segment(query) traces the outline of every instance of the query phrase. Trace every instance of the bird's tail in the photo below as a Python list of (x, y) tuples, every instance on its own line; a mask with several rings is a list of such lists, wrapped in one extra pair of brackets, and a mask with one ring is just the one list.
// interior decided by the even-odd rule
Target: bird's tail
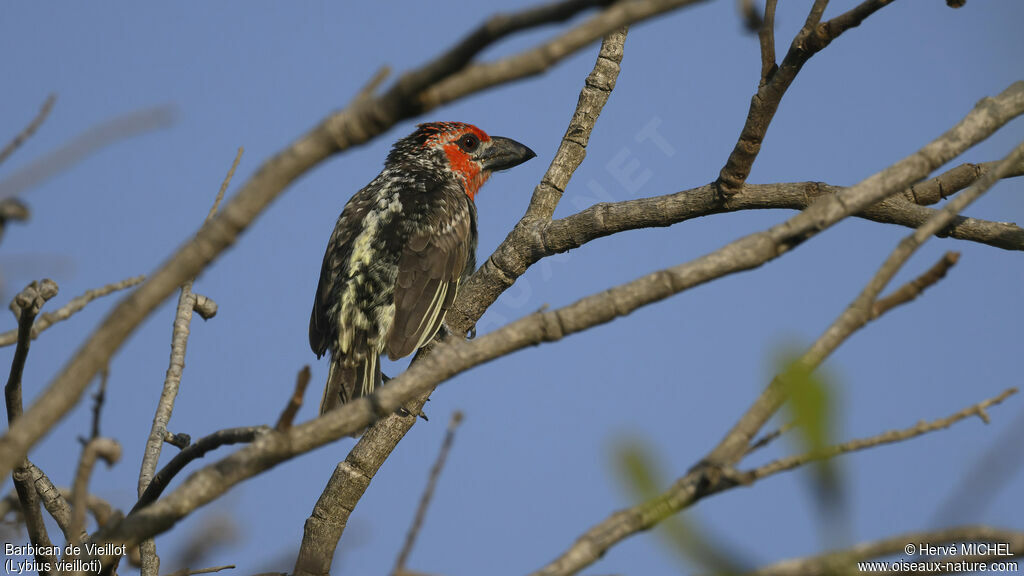
[(353, 399), (372, 394), (376, 387), (381, 385), (382, 377), (378, 356), (371, 355), (361, 359), (349, 357), (331, 360), (327, 381), (320, 405), (319, 414), (322, 415)]

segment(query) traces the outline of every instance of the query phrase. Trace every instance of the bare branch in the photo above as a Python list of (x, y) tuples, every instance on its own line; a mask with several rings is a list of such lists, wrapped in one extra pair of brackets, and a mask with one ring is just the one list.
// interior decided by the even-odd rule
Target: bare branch
[[(622, 540), (642, 530), (648, 529), (669, 515), (685, 508), (701, 497), (719, 490), (738, 481), (731, 467), (749, 452), (751, 440), (785, 400), (783, 379), (777, 376), (716, 447), (690, 472), (659, 497), (632, 508), (614, 514), (585, 533), (560, 557), (538, 572), (534, 576), (551, 576), (574, 573), (598, 559), (607, 550)], [(950, 222), (956, 214), (1005, 175), (1024, 152), (1023, 143), (994, 169), (949, 203), (932, 218), (900, 243), (862, 292), (797, 362), (811, 371), (854, 332), (875, 318), (871, 313), (875, 300), (894, 275), (921, 243)], [(838, 198), (841, 205), (852, 212), (859, 209), (860, 202), (854, 199), (859, 188), (866, 193), (866, 182), (878, 181), (904, 188), (907, 182), (896, 183), (881, 174), (894, 174), (898, 166), (919, 156), (930, 157), (929, 150), (940, 148), (935, 140), (917, 154), (841, 193)], [(794, 222), (823, 205), (819, 202), (789, 221)], [(818, 224), (824, 228), (830, 224), (821, 219)], [(788, 222), (775, 228), (787, 228)], [(956, 128), (946, 135), (954, 136)]]
[[(91, 380), (125, 340), (156, 307), (187, 279), (194, 277), (228, 247), (291, 182), (330, 156), (375, 137), (397, 122), (430, 109), (429, 101), (416, 96), (460, 70), (488, 43), (468, 43), (469, 49), (457, 54), (447, 53), (404, 75), (384, 94), (330, 116), (308, 133), (265, 162), (230, 200), (218, 216), (206, 224), (135, 291), (123, 298), (50, 384), (47, 390), (29, 410), (26, 418), (0, 438), (0, 475), (8, 472), (46, 432), (74, 406)], [(572, 41), (547, 58), (548, 63), (561, 60), (590, 41), (633, 21), (655, 15), (650, 7), (656, 4), (662, 12), (691, 3), (634, 1), (606, 9), (615, 18), (600, 25), (569, 30)], [(519, 68), (506, 70), (493, 81), (506, 82), (521, 76)], [(467, 96), (479, 88), (465, 87), (455, 97)]]
[(288, 403), (282, 412), (275, 426), (275, 430), (280, 431), (284, 431), (291, 428), (295, 417), (302, 404), (305, 392), (311, 377), (310, 367), (307, 365), (302, 368), (298, 374), (294, 391)]
[[(964, 163), (924, 182), (915, 185), (903, 193), (906, 200), (921, 205), (932, 205), (956, 193), (970, 185), (983, 174), (995, 166), (999, 162), (987, 162), (980, 164)], [(1007, 177), (1015, 177), (1024, 175), (1024, 162), (1014, 167), (1007, 173)]]
[(787, 423), (774, 430), (770, 431), (751, 443), (744, 454), (747, 455), (768, 445), (781, 436), (790, 430), (795, 426), (794, 422), (787, 422)]
[(741, 484), (749, 484), (763, 478), (777, 473), (794, 469), (808, 463), (832, 458), (839, 455), (903, 441), (935, 431), (945, 429), (972, 416), (977, 416), (988, 425), (990, 419), (985, 409), (1001, 403), (1010, 396), (1018, 392), (1017, 388), (1009, 388), (997, 396), (966, 408), (949, 416), (929, 422), (920, 422), (913, 426), (900, 430), (893, 430), (867, 438), (858, 439), (828, 447), (818, 451), (782, 458), (754, 469), (740, 473), (736, 477)]
[(581, 49), (596, 39), (604, 37), (618, 29), (668, 12), (699, 3), (706, 0), (634, 0), (627, 2), (617, 2), (584, 22), (553, 39), (521, 53), (492, 62), (472, 65), (426, 89), (420, 96), (420, 102), (427, 109), (445, 104), (475, 92), (542, 73), (568, 55)]
[[(408, 418), (392, 415), (379, 421), (362, 436), (343, 463), (337, 467), (305, 524), (304, 535), (294, 570), (296, 576), (328, 574), (337, 545), (347, 523), (348, 516), (360, 499), (372, 477), (415, 422), (415, 418)], [(622, 29), (613, 32), (604, 38), (596, 61), (581, 90), (577, 105), (555, 157), (535, 190), (526, 214), (501, 245), (505, 247), (514, 246), (531, 233), (531, 222), (547, 225), (572, 175), (583, 161), (590, 133), (614, 85), (619, 72), (627, 30)], [(479, 316), (456, 316), (456, 309), (451, 309), (446, 317), (445, 323), (464, 334)], [(425, 391), (413, 397), (405, 407), (410, 414), (419, 414), (430, 392)], [(462, 294), (475, 289), (467, 287), (459, 289)], [(491, 259), (502, 253), (500, 247)]]
[(29, 124), (4, 147), (0, 152), (0, 164), (7, 160), (13, 153), (16, 150), (36, 132), (46, 119), (51, 111), (56, 101), (56, 94), (50, 94), (45, 100), (37, 114)]
[(774, 25), (777, 0), (766, 0), (765, 9), (765, 15), (763, 21), (757, 29), (758, 31), (762, 65), (760, 87), (765, 86), (771, 79), (777, 69), (775, 46)]
[(414, 519), (407, 533), (404, 545), (397, 558), (395, 566), (392, 571), (392, 576), (400, 576), (406, 572), (405, 566), (424, 521), (426, 512), (428, 508), (447, 457), (454, 440), (455, 431), (463, 419), (462, 411), (455, 411), (452, 415), (440, 451), (434, 464), (431, 469), (428, 481), (420, 500)]
[[(892, 2), (892, 0), (866, 0), (856, 7), (824, 24), (819, 24), (828, 0), (816, 0), (803, 27), (797, 34), (781, 64), (760, 87), (751, 100), (749, 112), (740, 136), (720, 174), (717, 184), (723, 195), (728, 196), (736, 193), (743, 187), (761, 147), (764, 137), (784, 95), (803, 66), (810, 58), (823, 49), (847, 30), (858, 25), (877, 10)], [(762, 78), (765, 78), (764, 67), (766, 58), (762, 55)], [(763, 49), (766, 38), (762, 40)]]
[[(527, 213), (483, 265), (460, 290), (456, 305), (447, 313), (445, 322), (455, 333), (465, 334), (492, 303), (527, 267), (517, 266), (522, 246), (537, 236), (538, 225), (546, 228), (572, 176), (584, 160), (590, 134), (615, 84), (620, 70), (627, 30), (621, 29), (604, 38), (597, 60), (580, 93), (576, 108), (557, 152), (545, 174), (535, 189)], [(463, 296), (468, 293), (476, 294), (482, 291), (489, 293), (487, 298), (468, 299)], [(477, 304), (467, 308), (462, 304)], [(508, 274), (509, 269), (519, 273)]]
[[(18, 310), (18, 334), (17, 345), (5, 389), (5, 397), (8, 426), (13, 426), (23, 413), (22, 386), (22, 377), (31, 342), (31, 327), (45, 302), (57, 295), (58, 287), (52, 280), (46, 279), (41, 282), (32, 282), (15, 297), (11, 304), (12, 309)], [(22, 512), (31, 542), (36, 546), (44, 550), (52, 547), (40, 508), (40, 500), (32, 476), (32, 469), (36, 467), (26, 458), (15, 468), (11, 476), (21, 503)], [(42, 552), (34, 555), (39, 566), (54, 565), (52, 555)]]
[(377, 71), (356, 95), (353, 99), (353, 102), (360, 102), (368, 100), (374, 96), (379, 88), (392, 72), (391, 68), (386, 65), (382, 65)]
[[(981, 177), (968, 189), (953, 199), (921, 226), (900, 242), (858, 296), (798, 361), (810, 370), (816, 367), (854, 332), (873, 319), (874, 305), (880, 294), (902, 266), (923, 242), (950, 223), (962, 209), (986, 191), (1007, 173), (1024, 155), (1024, 143), (1017, 147), (995, 168)], [(784, 399), (782, 380), (776, 377), (750, 408), (706, 459), (717, 466), (729, 466), (742, 456), (751, 439), (778, 408)]]
[[(790, 470), (811, 462), (835, 457), (841, 454), (905, 440), (936, 430), (944, 429), (975, 414), (987, 422), (986, 408), (998, 404), (1018, 390), (1012, 388), (995, 397), (930, 423), (920, 423), (908, 429), (891, 431), (868, 438), (828, 447), (820, 451), (782, 459), (746, 472), (737, 472), (731, 469), (718, 469), (713, 476), (708, 476), (708, 469), (699, 466), (677, 481), (666, 491), (657, 497), (633, 507), (615, 513), (580, 536), (572, 546), (558, 558), (530, 576), (563, 576), (574, 574), (595, 561), (614, 545), (627, 537), (652, 527), (669, 516), (691, 506), (701, 499), (738, 486), (745, 486), (771, 475)], [(747, 449), (741, 457), (751, 452)]]
[[(30, 473), (31, 480), (42, 503), (63, 533), (66, 541), (70, 541), (71, 507), (68, 501), (71, 496), (71, 490), (64, 488), (57, 488), (39, 468), (30, 462), (27, 468)], [(123, 515), (115, 509), (107, 501), (93, 494), (88, 494), (85, 506), (94, 517), (97, 525), (102, 526), (108, 522), (113, 515)], [(4, 499), (0, 500), (0, 519), (4, 518), (10, 510), (15, 509), (20, 510), (20, 503), (16, 491), (7, 495)], [(87, 536), (84, 532), (79, 535), (80, 540), (84, 541)]]
[(164, 438), (164, 442), (180, 449), (183, 449), (187, 447), (191, 444), (191, 436), (184, 433), (173, 433), (169, 431), (165, 431)]
[[(152, 483), (180, 385), (184, 366), (188, 340), (193, 312), (199, 309), (204, 318), (212, 317), (216, 312), (216, 304), (205, 296), (201, 305), (192, 290), (194, 280), (190, 278), (181, 287), (173, 328), (170, 360), (161, 394), (146, 444), (138, 482), (138, 493), (141, 499)], [(141, 576), (159, 576), (160, 560), (156, 553), (155, 544), (150, 538), (139, 545), (141, 557)], [(213, 204), (204, 221), (204, 225), (212, 220), (239, 163), (244, 149), (240, 147), (233, 162), (220, 187)]]
[(197, 313), (205, 320), (209, 320), (216, 316), (218, 309), (216, 302), (209, 297), (199, 294), (193, 292), (193, 311)]
[(619, 73), (628, 29), (622, 28), (609, 34), (602, 42), (598, 57), (580, 92), (576, 108), (557, 151), (541, 181), (535, 189), (526, 213), (520, 225), (538, 221), (550, 220), (572, 176), (584, 160), (591, 132), (614, 87)]
[[(329, 575), (332, 561), (339, 541), (346, 527), (349, 516), (371, 482), (373, 477), (404, 435), (410, 430), (417, 419), (412, 410), (405, 414), (397, 412), (377, 422), (367, 430), (342, 462), (338, 464), (317, 501), (311, 514), (304, 523), (303, 536), (293, 572), (293, 576)], [(425, 401), (425, 395), (415, 402), (413, 407), (419, 410)]]
[(12, 310), (18, 311), (19, 323), (17, 334), (17, 345), (12, 363), (8, 380), (5, 386), (5, 396), (8, 422), (9, 426), (13, 426), (16, 420), (22, 416), (23, 405), (21, 380), (31, 341), (31, 331), (33, 323), (45, 302), (54, 297), (58, 291), (57, 284), (49, 279), (45, 279), (41, 282), (32, 282), (15, 297), (11, 304)]
[(146, 487), (131, 512), (141, 509), (157, 500), (173, 478), (189, 463), (204, 456), (209, 452), (224, 445), (252, 442), (261, 435), (267, 433), (270, 429), (266, 426), (248, 426), (221, 430), (204, 437), (183, 449), (155, 475)]
[[(906, 533), (880, 540), (859, 544), (848, 549), (811, 557), (787, 560), (751, 572), (746, 576), (828, 576), (856, 570), (856, 562), (898, 554), (905, 554), (909, 545), (917, 546), (920, 542), (937, 545), (982, 542), (1007, 545), (1012, 556), (1020, 556), (1024, 546), (1024, 533), (984, 526), (962, 526), (938, 530)], [(991, 562), (993, 556), (961, 555), (942, 556), (941, 563), (944, 567), (937, 571), (926, 571), (931, 574), (962, 573), (961, 569), (949, 570), (959, 563), (961, 567), (974, 562)]]
[[(190, 511), (214, 499), (230, 487), (289, 458), (363, 429), (375, 420), (400, 408), (404, 403), (457, 373), (524, 347), (558, 340), (566, 335), (596, 326), (679, 292), (721, 276), (756, 267), (775, 258), (843, 218), (909, 186), (1024, 111), (1024, 82), (1017, 82), (997, 97), (983, 100), (958, 125), (916, 153), (835, 196), (823, 198), (807, 210), (770, 229), (740, 239), (700, 259), (655, 273), (553, 311), (536, 313), (472, 341), (447, 341), (438, 345), (434, 352), (380, 389), (373, 397), (351, 402), (330, 413), (281, 433), (269, 433), (219, 462), (195, 472), (173, 492), (152, 505), (128, 515), (123, 521), (98, 535), (97, 539), (128, 543), (164, 531)], [(744, 441), (739, 451), (747, 449)]]
[(117, 442), (109, 438), (96, 438), (88, 442), (83, 450), (72, 488), (72, 517), (69, 530), (70, 536), (70, 543), (75, 544), (79, 543), (80, 535), (84, 533), (87, 506), (88, 485), (97, 458), (103, 459), (109, 466), (117, 462), (121, 456), (121, 447)]
[[(73, 299), (57, 311), (41, 314), (32, 327), (30, 336), (33, 341), (44, 331), (54, 324), (67, 319), (84, 308), (90, 302), (102, 296), (140, 284), (145, 278), (144, 274), (96, 289), (91, 290)], [(14, 330), (0, 334), (0, 347), (15, 344), (18, 339), (18, 331)]]
[(26, 458), (25, 465), (17, 467), (12, 474), (13, 482), (31, 544), (37, 547), (34, 557), (38, 567), (55, 566), (55, 556), (47, 552), (53, 545), (49, 537), (40, 509), (40, 498), (30, 478), (30, 472), (27, 465), (31, 463)]
[(92, 427), (91, 428), (90, 440), (100, 437), (100, 421), (102, 409), (105, 399), (106, 391), (109, 375), (109, 367), (102, 369), (100, 376), (100, 380), (96, 394), (95, 393), (94, 397)]
[(928, 288), (944, 278), (949, 269), (957, 263), (960, 256), (959, 252), (947, 251), (940, 260), (924, 273), (913, 280), (905, 284), (888, 296), (876, 300), (873, 306), (872, 315), (877, 318), (892, 308), (909, 302), (917, 298)]
[(184, 569), (169, 573), (165, 576), (189, 576), (201, 574), (216, 573), (225, 570), (237, 568), (235, 565), (224, 565), (222, 566), (200, 569)]
[(0, 181), (0, 199), (16, 197), (22, 195), (26, 191), (78, 163), (98, 151), (118, 141), (130, 138), (134, 136), (168, 127), (173, 121), (173, 108), (169, 106), (161, 106), (137, 111), (106, 121), (91, 128), (60, 148), (33, 162)]

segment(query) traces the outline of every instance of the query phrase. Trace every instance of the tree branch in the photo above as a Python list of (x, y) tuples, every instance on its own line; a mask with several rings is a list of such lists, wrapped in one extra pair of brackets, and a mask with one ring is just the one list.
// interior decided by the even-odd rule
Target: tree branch
[(294, 418), (301, 406), (305, 392), (311, 377), (310, 367), (306, 365), (300, 371), (297, 377), (294, 391), (288, 403), (282, 412), (275, 426), (275, 430), (282, 431), (289, 429), (293, 424)]
[(599, 325), (639, 308), (718, 277), (759, 266), (783, 254), (843, 218), (906, 188), (1024, 111), (1024, 82), (1018, 82), (996, 97), (982, 100), (961, 122), (916, 153), (833, 197), (824, 197), (807, 210), (772, 228), (740, 239), (708, 255), (586, 298), (558, 310), (535, 313), (472, 341), (447, 341), (369, 398), (359, 399), (312, 421), (292, 428), (286, 433), (271, 432), (233, 454), (192, 474), (180, 487), (152, 505), (128, 515), (124, 520), (97, 536), (98, 540), (131, 543), (167, 529), (194, 509), (208, 503), (239, 482), (292, 457), (358, 431), (457, 373), (524, 347), (557, 340), (570, 334)]
[[(866, 0), (853, 9), (820, 25), (820, 20), (827, 5), (828, 0), (816, 0), (804, 25), (795, 37), (781, 64), (770, 75), (770, 80), (762, 83), (752, 98), (747, 118), (739, 138), (716, 183), (723, 195), (728, 196), (736, 193), (743, 187), (761, 147), (764, 137), (784, 95), (805, 63), (847, 30), (858, 25), (866, 18), (894, 0)], [(762, 79), (764, 79), (765, 57), (762, 51)], [(762, 40), (763, 51), (765, 39)]]
[[(347, 109), (330, 116), (313, 129), (264, 163), (215, 218), (206, 224), (135, 291), (123, 298), (106, 317), (27, 413), (25, 418), (0, 438), (0, 476), (9, 472), (41, 437), (75, 405), (89, 383), (126, 339), (155, 308), (187, 279), (194, 277), (224, 251), (290, 183), (332, 155), (370, 140), (398, 122), (430, 109), (429, 100), (417, 96), (462, 69), (485, 45), (473, 45), (464, 53), (447, 53), (399, 78), (390, 90), (375, 98), (355, 103)], [(611, 13), (612, 18), (600, 21), (609, 27), (592, 26), (573, 29), (562, 36), (573, 39), (549, 58), (548, 62), (561, 60), (587, 43), (614, 29), (660, 12), (649, 9), (655, 4), (661, 12), (690, 4), (679, 0), (675, 2), (633, 1), (614, 5), (601, 14)], [(492, 82), (506, 82), (521, 76), (521, 69), (512, 66), (491, 77)], [(458, 98), (479, 90), (467, 87), (459, 91)]]
[[(337, 467), (305, 524), (303, 539), (294, 569), (295, 576), (328, 575), (337, 545), (347, 523), (347, 518), (362, 496), (375, 473), (413, 425), (417, 419), (391, 415), (377, 423), (361, 437), (344, 462)], [(583, 161), (590, 133), (614, 86), (620, 68), (627, 31), (623, 28), (606, 36), (602, 42), (598, 57), (581, 90), (577, 105), (555, 157), (535, 190), (526, 213), (501, 246), (511, 246), (521, 242), (519, 236), (528, 235), (531, 221), (544, 225), (549, 221), (572, 175)], [(456, 307), (448, 312), (445, 323), (462, 335), (473, 325), (483, 310), (469, 316), (456, 316)], [(412, 398), (407, 410), (413, 414), (420, 413), (430, 391), (425, 391)], [(471, 284), (460, 289), (458, 300), (465, 300), (465, 293), (472, 293), (475, 289)]]
[(567, 56), (581, 49), (597, 39), (604, 37), (618, 29), (668, 12), (699, 3), (706, 0), (619, 0), (591, 18), (553, 39), (516, 55), (492, 62), (472, 65), (424, 90), (418, 100), (427, 109), (433, 108), (485, 89), (540, 74)]
[[(46, 279), (41, 282), (32, 282), (15, 297), (10, 306), (18, 311), (18, 340), (8, 380), (5, 386), (5, 397), (8, 426), (12, 426), (23, 416), (22, 379), (24, 368), (31, 342), (30, 334), (32, 325), (45, 302), (57, 295), (58, 287), (52, 280)], [(52, 547), (40, 509), (40, 499), (32, 478), (32, 469), (36, 467), (26, 458), (13, 470), (12, 479), (18, 494), (25, 523), (32, 544), (43, 550)], [(40, 552), (34, 555), (38, 566), (54, 566), (54, 556), (44, 552)]]
[(31, 122), (0, 151), (0, 164), (7, 160), (20, 146), (32, 136), (45, 121), (51, 111), (56, 100), (56, 94), (50, 94), (46, 99), (38, 112)]
[(142, 493), (130, 512), (134, 512), (156, 501), (169, 484), (172, 479), (191, 462), (206, 455), (210, 451), (225, 445), (253, 442), (256, 438), (270, 430), (267, 426), (247, 426), (220, 430), (202, 438), (195, 443), (184, 448), (157, 473), (153, 477)]
[(739, 473), (735, 478), (741, 484), (747, 485), (768, 476), (797, 468), (811, 462), (829, 459), (846, 453), (864, 450), (882, 445), (900, 442), (935, 431), (945, 429), (972, 416), (977, 416), (988, 425), (990, 419), (986, 411), (989, 407), (1000, 404), (1010, 396), (1018, 392), (1017, 388), (1009, 388), (997, 396), (968, 407), (949, 416), (929, 422), (920, 422), (913, 426), (900, 430), (891, 430), (868, 438), (858, 439), (827, 447), (818, 451), (782, 458), (754, 469)]
[[(137, 285), (145, 280), (145, 276), (141, 275), (96, 289), (90, 290), (68, 302), (65, 306), (55, 311), (40, 315), (31, 328), (30, 338), (34, 340), (44, 331), (56, 323), (67, 319), (84, 308), (90, 302), (105, 295)], [(18, 341), (18, 330), (13, 330), (0, 334), (0, 347), (12, 345)]]
[(917, 298), (928, 288), (944, 278), (949, 269), (959, 261), (960, 253), (947, 251), (940, 260), (924, 273), (913, 280), (905, 284), (888, 296), (879, 299), (874, 302), (871, 313), (873, 317), (879, 317), (892, 308), (909, 302)]
[(109, 438), (96, 438), (88, 442), (83, 449), (72, 488), (72, 516), (69, 530), (71, 539), (69, 543), (74, 544), (80, 543), (79, 536), (85, 532), (85, 520), (87, 507), (88, 485), (97, 458), (103, 459), (109, 466), (115, 463), (121, 458), (121, 447), (117, 442)]
[(173, 121), (173, 108), (169, 106), (159, 106), (129, 113), (101, 123), (91, 128), (63, 146), (36, 160), (0, 181), (0, 199), (12, 198), (21, 195), (33, 187), (78, 163), (94, 153), (118, 141), (126, 139), (148, 132), (168, 127)]
[(778, 68), (776, 60), (774, 28), (774, 24), (777, 0), (766, 0), (764, 19), (758, 28), (758, 32), (762, 66), (761, 69), (761, 77), (759, 88), (766, 86)]
[[(957, 166), (931, 179), (913, 186), (902, 195), (907, 201), (924, 206), (934, 204), (964, 189), (999, 162), (986, 162), (981, 164), (965, 163)], [(1024, 163), (1020, 163), (1010, 169), (1006, 177), (1015, 177), (1024, 175)]]
[[(712, 479), (705, 477), (705, 468), (696, 468), (675, 482), (672, 487), (657, 497), (633, 507), (616, 512), (578, 538), (574, 544), (558, 558), (530, 576), (567, 576), (576, 573), (597, 560), (615, 544), (633, 534), (651, 528), (669, 516), (693, 505), (704, 498), (740, 486), (746, 486), (766, 477), (802, 466), (808, 463), (832, 458), (846, 453), (898, 442), (951, 426), (975, 414), (988, 423), (986, 408), (998, 404), (1018, 391), (1012, 387), (998, 396), (973, 405), (947, 417), (928, 423), (922, 422), (907, 429), (887, 432), (868, 438), (855, 440), (823, 449), (819, 451), (781, 459), (752, 470), (742, 472), (723, 470)], [(908, 542), (933, 542), (929, 540), (912, 540)], [(747, 450), (741, 457), (752, 451)]]
[[(138, 481), (138, 494), (141, 498), (151, 485), (158, 462), (180, 385), (185, 362), (185, 357), (193, 312), (199, 309), (204, 317), (212, 317), (216, 312), (216, 306), (209, 298), (203, 297), (203, 304), (199, 306), (198, 297), (192, 292), (194, 278), (190, 278), (182, 285), (173, 326), (170, 360), (162, 390), (145, 448)], [(156, 552), (155, 543), (151, 538), (140, 544), (141, 576), (159, 576), (160, 560)], [(207, 215), (203, 225), (209, 223), (214, 216), (221, 201), (240, 162), (244, 150), (240, 147), (233, 162), (220, 187), (214, 202)]]
[[(911, 234), (903, 239), (882, 265), (860, 294), (797, 362), (812, 371), (849, 336), (872, 319), (876, 301), (881, 293), (902, 266), (923, 242), (950, 223), (960, 211), (986, 191), (1009, 172), (1012, 167), (1024, 157), (1024, 143), (1014, 149), (998, 166), (978, 179), (970, 188), (957, 196)], [(751, 439), (778, 408), (784, 399), (782, 379), (776, 377), (768, 386), (754, 404), (712, 452), (706, 460), (719, 466), (731, 466), (743, 454)]]
[(447, 457), (454, 440), (455, 431), (463, 419), (462, 411), (456, 411), (451, 416), (442, 446), (434, 464), (431, 469), (427, 484), (422, 495), (413, 521), (406, 536), (404, 544), (397, 558), (396, 563), (392, 571), (392, 576), (401, 576), (406, 573), (406, 563), (411, 552), (418, 534), (422, 527), (425, 516)]
[(216, 573), (224, 570), (233, 569), (237, 566), (234, 565), (224, 565), (215, 567), (199, 569), (184, 569), (169, 573), (165, 576), (190, 576), (202, 574)]
[[(752, 439), (785, 400), (783, 378), (777, 376), (717, 446), (692, 470), (656, 499), (614, 514), (585, 533), (565, 553), (534, 576), (549, 576), (572, 574), (595, 561), (618, 542), (642, 530), (648, 529), (666, 517), (683, 509), (705, 495), (716, 492), (736, 481), (732, 466), (749, 453)], [(951, 221), (956, 213), (998, 181), (1024, 153), (1023, 144), (1018, 147), (991, 172), (980, 179), (968, 190), (955, 198), (926, 223), (901, 242), (861, 293), (797, 362), (810, 372), (854, 332), (876, 318), (872, 315), (873, 305), (882, 290), (920, 244)], [(955, 128), (916, 154), (853, 187), (842, 192), (836, 198), (843, 207), (851, 212), (868, 203), (869, 181), (883, 187), (895, 184), (900, 190), (908, 184), (904, 181), (894, 182), (891, 176), (901, 170), (900, 165), (908, 162), (917, 163), (915, 158), (934, 158), (932, 154), (944, 146), (938, 145), (944, 139), (949, 144), (958, 140)], [(820, 200), (800, 215), (772, 229), (786, 229), (792, 223), (823, 206)], [(820, 230), (830, 225), (827, 220), (819, 220)], [(963, 127), (970, 123), (966, 118), (957, 127)], [(1024, 91), (1024, 82), (1014, 85)], [(977, 108), (968, 117), (981, 110)], [(742, 243), (746, 238), (732, 244)]]
[[(925, 543), (936, 545), (982, 542), (1007, 545), (1012, 556), (1019, 557), (1024, 549), (1024, 533), (983, 526), (962, 526), (938, 530), (906, 533), (880, 540), (863, 543), (847, 549), (811, 557), (787, 560), (751, 572), (746, 576), (826, 576), (855, 571), (857, 562), (898, 554), (904, 554), (910, 545), (916, 546)], [(931, 574), (944, 573), (963, 573), (960, 569), (950, 570), (957, 562), (992, 562), (992, 556), (964, 555), (943, 556), (940, 563), (950, 565), (938, 571), (924, 571)]]

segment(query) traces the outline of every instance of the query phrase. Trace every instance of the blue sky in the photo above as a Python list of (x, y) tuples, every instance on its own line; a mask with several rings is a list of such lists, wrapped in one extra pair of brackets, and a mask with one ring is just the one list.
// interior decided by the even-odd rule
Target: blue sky
[[(614, 469), (613, 449), (626, 438), (646, 442), (672, 478), (683, 473), (716, 442), (770, 378), (779, 352), (812, 342), (861, 288), (906, 230), (851, 219), (764, 268), (722, 279), (556, 344), (525, 350), (459, 376), (439, 389), (427, 409), (431, 422), (417, 424), (380, 472), (349, 522), (334, 573), (367, 574), (390, 571), (452, 411), (467, 413), (409, 568), (447, 574), (524, 574), (551, 560), (591, 525), (632, 501)], [(52, 90), (60, 99), (42, 130), (0, 169), (0, 179), (102, 120), (159, 103), (178, 110), (173, 127), (111, 146), (25, 195), (33, 220), (9, 227), (0, 244), (0, 270), (7, 299), (32, 279), (52, 276), (62, 289), (48, 310), (91, 288), (152, 270), (198, 228), (239, 145), (246, 149), (233, 189), (267, 157), (350, 99), (383, 63), (399, 71), (418, 65), (506, 3), (378, 3), (356, 10), (337, 3), (236, 2), (168, 4), (126, 3), (104, 7), (24, 3), (9, 6), (0, 26), (5, 103), (0, 135), (15, 135)], [(597, 52), (596, 43), (540, 76), (445, 106), (323, 164), (294, 184), (195, 284), (221, 306), (216, 319), (195, 322), (172, 430), (198, 437), (220, 428), (274, 422), (301, 366), (311, 363), (315, 380), (299, 419), (312, 418), (327, 366), (308, 350), (306, 327), (324, 246), (345, 200), (378, 173), (390, 144), (422, 120), (463, 120), (530, 145), (539, 158), (491, 180), (478, 196), (481, 262), (520, 217), (557, 146)], [(1024, 77), (1024, 5), (1015, 0), (973, 0), (957, 11), (935, 2), (896, 2), (832, 44), (805, 67), (783, 101), (750, 177), (751, 183), (816, 180), (849, 185), (911, 153), (959, 120), (979, 100)], [(743, 33), (732, 1), (718, 0), (632, 28), (621, 74), (557, 215), (564, 216), (598, 201), (658, 195), (714, 181), (742, 126), (760, 67), (756, 37)], [(948, 239), (933, 239), (895, 281), (903, 282), (930, 266), (946, 249), (962, 251), (961, 263), (924, 297), (857, 333), (827, 364), (839, 403), (836, 428), (839, 439), (868, 435), (949, 414), (1021, 382), (1022, 270), (1019, 254)], [(992, 409), (990, 426), (975, 419), (920, 439), (841, 459), (852, 541), (930, 527), (962, 480), (996, 442), (1024, 426), (1024, 399)], [(634, 231), (598, 241), (535, 266), (495, 304), (478, 326), (483, 333), (546, 305), (556, 306), (698, 256), (791, 215), (775, 211), (717, 215), (665, 229)], [(305, 517), (352, 440), (341, 440), (243, 484), (157, 540), (167, 570), (188, 537), (220, 514), (235, 517), (237, 538), (201, 563), (238, 565), (237, 574), (291, 569)], [(686, 516), (758, 564), (816, 552), (825, 544), (806, 472), (794, 472), (705, 500)], [(102, 431), (123, 443), (123, 461), (94, 475), (94, 491), (126, 510), (133, 504), (139, 463), (168, 360), (173, 304), (168, 301), (130, 339), (112, 363)], [(33, 346), (24, 375), (27, 402), (52, 378), (109, 307), (106, 300), (47, 332)], [(653, 534), (641, 534), (615, 548), (587, 573), (676, 574), (681, 565)], [(90, 416), (86, 401), (31, 453), (57, 484), (68, 484)], [(1024, 477), (1018, 470), (986, 508), (968, 501), (954, 519), (1024, 529), (1019, 513)], [(1000, 221), (1024, 221), (1020, 180), (1000, 183), (966, 213)], [(999, 159), (1024, 138), (1020, 119), (965, 154), (963, 161)], [(810, 6), (808, 1), (780, 3), (777, 19), (780, 59)], [(486, 60), (515, 52), (557, 32), (550, 27), (512, 38), (485, 52)], [(615, 167), (635, 160), (640, 185), (624, 185)], [(752, 463), (794, 451), (794, 443), (779, 442)], [(671, 149), (636, 137), (654, 125)], [(836, 0), (826, 18), (856, 5)], [(1019, 463), (1020, 451), (996, 459)]]

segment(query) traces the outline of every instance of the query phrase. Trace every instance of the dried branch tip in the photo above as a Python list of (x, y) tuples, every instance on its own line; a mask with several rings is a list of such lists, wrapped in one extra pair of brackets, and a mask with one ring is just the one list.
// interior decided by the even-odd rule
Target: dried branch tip
[(45, 302), (56, 296), (58, 292), (58, 286), (52, 279), (45, 279), (40, 282), (33, 281), (14, 298), (11, 303), (10, 308), (15, 315), (19, 317), (26, 312), (32, 316), (38, 315)]
[(217, 303), (210, 298), (203, 295), (194, 293), (193, 310), (200, 315), (204, 320), (208, 320), (212, 318), (217, 314), (218, 308)]

